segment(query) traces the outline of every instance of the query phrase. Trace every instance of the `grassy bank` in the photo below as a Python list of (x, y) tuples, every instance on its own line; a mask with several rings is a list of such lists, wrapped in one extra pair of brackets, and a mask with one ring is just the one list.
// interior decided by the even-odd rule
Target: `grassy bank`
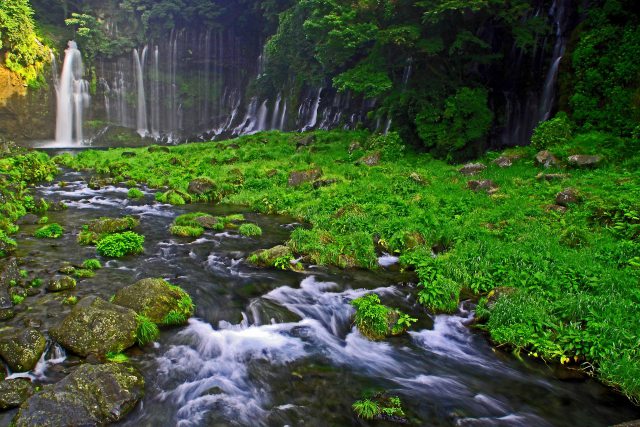
[[(596, 134), (584, 135), (551, 149), (561, 161), (572, 154), (600, 154), (605, 160), (598, 168), (543, 168), (534, 164), (535, 151), (530, 147), (511, 152), (513, 166), (502, 168), (492, 162), (500, 154), (491, 152), (482, 161), (489, 167), (474, 178), (461, 175), (456, 167), (404, 148), (396, 136), (371, 136), (363, 132), (319, 132), (312, 135), (264, 133), (229, 141), (183, 145), (169, 149), (90, 151), (58, 158), (58, 162), (77, 169), (89, 169), (124, 182), (131, 179), (164, 189), (159, 199), (178, 204), (197, 200), (248, 205), (259, 212), (290, 214), (314, 227), (294, 230), (288, 245), (294, 253), (306, 256), (310, 262), (377, 269), (376, 257), (383, 251), (401, 254), (404, 266), (416, 269), (420, 278), (419, 301), (432, 311), (454, 311), (463, 288), (481, 296), (478, 314), (495, 342), (546, 360), (572, 364), (597, 373), (602, 380), (615, 386), (634, 399), (640, 398), (640, 269), (640, 177), (637, 173), (640, 157), (631, 142)], [(580, 201), (570, 204), (564, 213), (551, 209), (557, 194), (569, 186), (575, 190)], [(492, 180), (498, 191), (473, 191), (468, 188), (468, 180)], [(208, 190), (197, 196), (188, 191), (191, 180), (207, 177)], [(540, 172), (564, 174), (556, 177), (536, 177)]]

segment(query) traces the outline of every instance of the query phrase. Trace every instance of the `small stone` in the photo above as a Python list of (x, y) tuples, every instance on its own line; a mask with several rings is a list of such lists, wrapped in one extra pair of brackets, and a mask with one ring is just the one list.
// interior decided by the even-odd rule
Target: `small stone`
[(573, 166), (580, 167), (595, 167), (599, 165), (602, 161), (602, 157), (595, 155), (573, 155), (568, 158), (568, 163)]
[(467, 187), (472, 190), (476, 192), (483, 191), (487, 192), (488, 194), (492, 194), (498, 191), (499, 187), (493, 181), (489, 180), (472, 180), (467, 183)]
[(465, 165), (458, 171), (462, 174), (466, 176), (470, 176), (475, 175), (482, 172), (483, 171), (487, 168), (486, 165), (479, 163), (470, 163)]
[(539, 173), (536, 177), (536, 179), (550, 181), (566, 179), (570, 176), (566, 174), (549, 174)]
[(65, 276), (57, 280), (51, 280), (45, 289), (50, 292), (59, 292), (74, 289), (76, 286), (76, 280), (69, 276)]
[(348, 153), (351, 154), (356, 151), (362, 148), (359, 142), (355, 141), (350, 144), (348, 149)]
[(513, 163), (513, 159), (509, 157), (503, 156), (501, 156), (493, 161), (494, 164), (501, 168), (506, 168), (511, 167)]
[(215, 190), (216, 186), (215, 182), (211, 179), (204, 177), (206, 178), (198, 178), (191, 181), (188, 186), (188, 192), (192, 194), (198, 195), (202, 195), (210, 192)]
[(58, 270), (59, 273), (67, 275), (70, 275), (75, 273), (75, 267), (69, 263), (64, 263)]
[(25, 379), (14, 379), (12, 380), (0, 381), (0, 410), (5, 410), (17, 407), (21, 405), (25, 401), (34, 393), (34, 387), (30, 381)]
[(548, 212), (554, 211), (553, 212), (561, 213), (565, 213), (567, 210), (567, 208), (563, 206), (553, 204), (551, 205), (547, 205), (544, 209)]
[(375, 166), (379, 164), (381, 159), (381, 155), (379, 151), (374, 153), (370, 154), (363, 157), (359, 160), (358, 160), (357, 164), (362, 164), (370, 167)]
[(320, 189), (318, 188), (329, 186), (334, 184), (338, 182), (338, 180), (336, 179), (329, 179), (325, 180), (318, 180), (313, 183), (313, 188), (316, 189)]
[(556, 199), (556, 204), (561, 206), (568, 207), (572, 204), (578, 203), (580, 201), (580, 197), (576, 190), (571, 188), (566, 188), (561, 192), (557, 194)]
[(536, 156), (536, 162), (540, 165), (544, 166), (545, 168), (549, 168), (549, 167), (558, 165), (558, 161), (556, 157), (550, 152), (546, 150), (544, 150), (539, 152)]
[(290, 173), (288, 181), (288, 185), (291, 187), (296, 187), (301, 185), (304, 183), (316, 180), (322, 176), (322, 171), (319, 167), (314, 169), (303, 171), (295, 171)]
[(424, 185), (428, 184), (428, 181), (422, 176), (416, 172), (412, 172), (409, 176), (409, 179), (420, 185)]
[(34, 329), (24, 329), (20, 330), (12, 329), (8, 333), (3, 331), (2, 338), (0, 338), (0, 357), (5, 360), (12, 371), (17, 372), (26, 372), (34, 369), (46, 347), (46, 339), (42, 333)]

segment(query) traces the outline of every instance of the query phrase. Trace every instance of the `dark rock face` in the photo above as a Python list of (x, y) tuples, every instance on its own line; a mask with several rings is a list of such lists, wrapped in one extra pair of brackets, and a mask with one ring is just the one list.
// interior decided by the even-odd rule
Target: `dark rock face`
[(69, 276), (65, 276), (57, 280), (50, 281), (46, 288), (48, 292), (59, 292), (74, 289), (76, 286), (76, 280)]
[(137, 326), (136, 314), (133, 310), (110, 303), (95, 297), (88, 297), (83, 299), (76, 305), (68, 316), (57, 326), (50, 330), (50, 335), (65, 348), (81, 356), (92, 354), (104, 355), (110, 352), (118, 353), (135, 344)]
[(40, 426), (44, 427), (83, 426), (103, 425), (116, 422), (124, 418), (144, 395), (144, 377), (134, 368), (118, 364), (92, 365), (85, 364), (79, 367), (72, 373), (61, 381), (53, 385), (45, 386), (43, 390), (35, 394), (23, 403), (14, 420), (15, 427)]
[(586, 168), (589, 167), (595, 167), (599, 165), (602, 161), (602, 157), (595, 155), (573, 155), (568, 158), (568, 163), (573, 166)]
[(187, 307), (181, 307), (180, 302), (183, 298), (188, 297), (185, 291), (175, 286), (171, 286), (169, 283), (162, 279), (156, 278), (150, 278), (141, 280), (130, 286), (120, 289), (115, 295), (113, 303), (133, 310), (137, 313), (148, 317), (152, 322), (160, 324), (168, 323), (165, 320), (170, 313), (174, 312), (183, 315), (185, 322), (193, 313), (193, 306)]
[(375, 166), (379, 164), (381, 159), (381, 155), (380, 152), (376, 152), (369, 155), (363, 157), (356, 163), (361, 164), (368, 166)]
[(580, 202), (580, 197), (576, 190), (571, 188), (566, 188), (561, 192), (557, 194), (556, 199), (556, 204), (564, 207), (568, 207), (569, 205), (574, 204)]
[(216, 188), (216, 184), (212, 180), (208, 178), (198, 178), (191, 181), (188, 186), (188, 193), (198, 195), (203, 195), (212, 191)]
[(537, 164), (541, 165), (547, 168), (558, 165), (558, 159), (550, 152), (546, 150), (544, 150), (539, 152), (536, 156), (536, 160)]
[(0, 320), (5, 320), (9, 318), (4, 319), (2, 318), (8, 315), (3, 316), (1, 310), (10, 310), (13, 305), (10, 297), (9, 290), (13, 283), (18, 283), (20, 280), (20, 273), (15, 258), (11, 258), (9, 259), (0, 259)]
[(466, 176), (470, 176), (478, 174), (485, 170), (487, 168), (484, 164), (478, 163), (470, 163), (465, 165), (458, 171), (462, 174)]
[(34, 393), (34, 387), (29, 380), (19, 379), (0, 381), (0, 410), (5, 410), (18, 407)]
[(498, 191), (499, 187), (493, 181), (489, 180), (472, 180), (467, 183), (467, 187), (472, 190), (476, 192), (483, 191), (487, 192), (488, 194), (492, 194)]
[(0, 357), (5, 360), (10, 369), (15, 372), (26, 372), (31, 370), (35, 367), (46, 347), (46, 340), (42, 333), (34, 329), (14, 329), (16, 330), (3, 331), (0, 340)]
[(295, 171), (290, 174), (288, 181), (288, 185), (291, 187), (296, 187), (301, 185), (304, 183), (314, 181), (322, 176), (322, 170), (318, 168), (302, 171)]

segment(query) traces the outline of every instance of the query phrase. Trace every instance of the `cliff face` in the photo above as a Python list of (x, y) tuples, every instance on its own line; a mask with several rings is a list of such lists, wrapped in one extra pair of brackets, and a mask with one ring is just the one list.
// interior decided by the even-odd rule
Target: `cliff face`
[[(133, 48), (128, 47), (113, 57), (96, 57), (90, 67), (94, 72), (85, 76), (91, 85), (91, 101), (85, 112), (85, 138), (95, 136), (108, 125), (132, 129), (140, 135), (167, 141), (206, 139), (243, 134), (272, 129), (300, 131), (319, 128), (353, 128), (364, 126), (383, 132), (392, 126), (390, 117), (368, 115), (381, 104), (381, 99), (364, 99), (349, 93), (338, 93), (331, 87), (329, 75), (321, 84), (289, 83), (277, 89), (264, 90), (265, 73), (264, 34), (258, 28), (264, 21), (242, 26), (229, 23), (226, 28), (177, 28), (144, 36), (139, 21), (118, 6), (119, 2), (113, 0), (105, 2), (86, 2), (93, 14), (104, 22), (109, 38), (115, 39), (124, 34), (136, 34)], [(551, 35), (538, 38), (534, 51), (522, 51), (497, 28), (488, 27), (479, 30), (502, 61), (481, 71), (489, 90), (491, 107), (497, 116), (490, 136), (492, 145), (501, 146), (527, 143), (535, 124), (551, 115), (556, 105), (556, 88), (558, 68), (566, 53), (566, 38), (575, 26), (577, 5), (572, 0), (538, 0), (533, 13), (545, 17), (553, 28)], [(23, 89), (11, 94), (0, 111), (0, 129), (6, 137), (21, 140), (53, 138), (55, 130), (55, 78), (51, 75), (49, 88), (26, 93)], [(407, 66), (397, 78), (410, 85), (410, 80), (423, 78), (413, 68), (408, 57)], [(52, 22), (63, 12), (61, 7), (40, 9), (40, 18)], [(62, 64), (64, 58), (60, 55), (57, 63)]]

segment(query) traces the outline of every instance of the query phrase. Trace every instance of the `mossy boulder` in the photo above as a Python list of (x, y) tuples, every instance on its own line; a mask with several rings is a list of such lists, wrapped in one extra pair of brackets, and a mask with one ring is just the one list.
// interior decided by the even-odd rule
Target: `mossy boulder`
[(468, 163), (463, 166), (463, 167), (459, 169), (459, 173), (466, 176), (471, 176), (476, 175), (482, 172), (487, 168), (485, 164), (479, 163)]
[(50, 281), (46, 288), (50, 292), (58, 292), (75, 289), (76, 285), (76, 280), (69, 276), (65, 276), (59, 279)]
[(188, 193), (200, 196), (208, 194), (216, 189), (216, 185), (214, 181), (208, 178), (197, 178), (188, 183)]
[(46, 347), (46, 339), (42, 333), (34, 329), (11, 329), (0, 332), (0, 356), (7, 364), (12, 371), (17, 372), (26, 372), (34, 369)]
[(116, 422), (124, 418), (144, 395), (144, 378), (135, 368), (122, 364), (111, 363), (102, 365), (82, 365), (61, 381), (55, 384), (46, 386), (23, 403), (13, 421), (16, 427), (38, 426), (42, 427), (83, 426), (103, 425)]
[(272, 267), (287, 270), (287, 269), (294, 270), (299, 269), (298, 265), (292, 262), (294, 258), (291, 249), (288, 247), (283, 245), (279, 245), (268, 249), (259, 250), (255, 252), (248, 257), (248, 262), (259, 267), (267, 268)]
[[(11, 258), (9, 259), (0, 259), (0, 310), (10, 310), (13, 305), (11, 299), (9, 292), (9, 289), (15, 284), (19, 283), (21, 279), (19, 269), (15, 258)], [(4, 320), (2, 315), (0, 312), (0, 320)]]
[(158, 278), (148, 278), (139, 281), (132, 285), (121, 289), (116, 293), (112, 301), (114, 304), (134, 310), (135, 312), (148, 318), (154, 323), (167, 325), (178, 324), (184, 324), (193, 315), (194, 309), (191, 299), (187, 293), (179, 287), (174, 286), (162, 279)]
[(323, 173), (319, 167), (314, 169), (307, 170), (301, 171), (295, 171), (290, 173), (288, 181), (288, 185), (291, 187), (296, 187), (302, 185), (303, 183), (310, 182), (316, 180), (321, 177)]
[(138, 218), (131, 216), (126, 216), (121, 218), (109, 218), (105, 217), (90, 221), (87, 225), (87, 230), (91, 232), (99, 235), (117, 233), (132, 230), (138, 226), (139, 226), (140, 222)]
[(80, 301), (60, 324), (50, 330), (50, 335), (65, 348), (81, 356), (87, 356), (91, 354), (104, 355), (110, 352), (119, 353), (135, 344), (137, 327), (136, 314), (133, 310), (108, 302), (96, 297), (86, 297)]
[(21, 405), (25, 401), (34, 393), (34, 387), (30, 381), (25, 379), (14, 379), (12, 380), (0, 381), (0, 410), (5, 410), (17, 407)]

